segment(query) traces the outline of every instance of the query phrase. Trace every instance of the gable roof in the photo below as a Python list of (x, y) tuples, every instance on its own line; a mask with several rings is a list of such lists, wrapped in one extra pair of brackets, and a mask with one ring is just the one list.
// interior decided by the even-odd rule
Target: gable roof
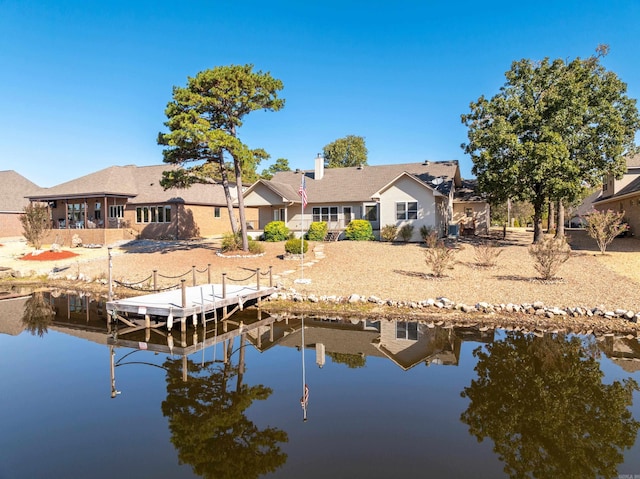
[[(148, 203), (181, 202), (189, 204), (226, 205), (226, 200), (222, 185), (216, 184), (195, 184), (188, 188), (173, 188), (166, 190), (161, 186), (162, 172), (177, 169), (174, 165), (162, 164), (161, 165), (143, 166), (130, 165), (124, 166), (113, 166), (49, 188), (42, 188), (39, 193), (29, 196), (30, 200), (35, 201), (39, 200), (46, 201), (59, 199), (82, 198), (97, 198), (106, 196), (130, 198), (130, 202), (139, 204)], [(230, 186), (232, 194), (236, 187)]]
[[(316, 180), (314, 171), (304, 171), (307, 195), (310, 203), (353, 202), (362, 202), (371, 201), (376, 194), (393, 180), (407, 173), (439, 193), (447, 195), (453, 186), (461, 183), (460, 174), (457, 161), (439, 162), (410, 163), (342, 168), (325, 168), (322, 179)], [(271, 180), (260, 180), (265, 184), (270, 183), (270, 187), (291, 202), (300, 202), (300, 198), (297, 192), (301, 181), (300, 172), (287, 171), (276, 173)], [(442, 182), (436, 185), (431, 182), (437, 178), (442, 178)]]
[(28, 195), (41, 190), (41, 188), (23, 176), (12, 170), (0, 171), (0, 212), (23, 212), (25, 207), (29, 204), (27, 197)]

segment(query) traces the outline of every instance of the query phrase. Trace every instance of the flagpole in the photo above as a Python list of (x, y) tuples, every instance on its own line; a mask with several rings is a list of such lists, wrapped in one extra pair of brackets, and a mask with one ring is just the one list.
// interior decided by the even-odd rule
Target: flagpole
[(307, 200), (306, 191), (305, 175), (304, 170), (302, 173), (300, 186), (298, 192), (301, 198), (300, 240), (301, 248), (300, 246), (301, 258), (301, 277), (293, 282), (301, 284), (306, 284), (311, 283), (311, 279), (305, 279), (304, 276), (304, 211)]
[(305, 363), (304, 356), (305, 343), (304, 338), (304, 314), (302, 317), (301, 335), (302, 359), (302, 394), (301, 403), (303, 411), (303, 421), (307, 421), (307, 407), (308, 395), (306, 381)]

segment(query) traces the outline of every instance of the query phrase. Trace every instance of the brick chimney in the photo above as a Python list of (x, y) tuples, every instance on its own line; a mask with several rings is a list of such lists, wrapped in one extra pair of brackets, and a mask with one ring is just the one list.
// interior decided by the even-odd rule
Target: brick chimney
[(324, 174), (324, 158), (318, 153), (316, 158), (315, 159), (314, 180), (320, 180), (323, 178)]

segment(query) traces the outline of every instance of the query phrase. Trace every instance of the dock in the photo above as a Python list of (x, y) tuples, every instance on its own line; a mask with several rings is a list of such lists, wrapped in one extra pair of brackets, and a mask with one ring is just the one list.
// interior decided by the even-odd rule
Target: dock
[[(123, 299), (107, 301), (106, 309), (111, 319), (120, 321), (132, 328), (147, 328), (165, 325), (170, 331), (175, 323), (180, 321), (182, 330), (186, 330), (187, 321), (191, 319), (194, 325), (199, 324), (205, 324), (209, 320), (224, 320), (228, 318), (235, 312), (243, 309), (247, 303), (259, 302), (275, 292), (276, 288), (272, 286), (249, 285), (205, 284), (187, 287), (183, 281), (182, 288), (173, 290), (148, 294)], [(155, 324), (151, 326), (152, 316)], [(140, 324), (141, 319), (144, 323)]]

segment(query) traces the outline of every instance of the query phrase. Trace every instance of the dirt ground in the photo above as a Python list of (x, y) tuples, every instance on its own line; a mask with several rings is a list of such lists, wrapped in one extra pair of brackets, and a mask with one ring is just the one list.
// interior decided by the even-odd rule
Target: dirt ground
[[(502, 240), (502, 230), (493, 233), (501, 251), (495, 267), (478, 267), (476, 245), (485, 238), (463, 238), (452, 244), (455, 248), (454, 262), (442, 278), (434, 278), (425, 260), (425, 247), (421, 244), (340, 241), (324, 243), (311, 243), (303, 263), (300, 259), (290, 260), (284, 258), (284, 243), (264, 243), (265, 255), (255, 257), (222, 257), (218, 255), (219, 245), (215, 240), (183, 241), (138, 241), (99, 248), (74, 248), (77, 258), (55, 261), (24, 261), (19, 257), (33, 250), (20, 240), (0, 241), (0, 269), (19, 271), (23, 281), (52, 277), (81, 280), (92, 284), (108, 278), (110, 253), (113, 279), (122, 283), (138, 283), (143, 287), (151, 287), (155, 273), (158, 287), (167, 287), (179, 283), (182, 278), (191, 286), (195, 275), (196, 283), (221, 282), (223, 272), (230, 283), (255, 282), (255, 270), (260, 267), (262, 284), (268, 283), (270, 267), (274, 284), (305, 294), (347, 296), (352, 294), (404, 301), (419, 301), (431, 298), (445, 297), (456, 303), (474, 304), (484, 302), (500, 304), (544, 302), (548, 306), (640, 310), (640, 240), (633, 238), (618, 238), (610, 245), (605, 255), (601, 255), (594, 241), (579, 230), (568, 231), (573, 255), (559, 269), (557, 281), (541, 282), (528, 251), (532, 238), (532, 232), (517, 228), (508, 230), (506, 238)], [(309, 284), (295, 283), (298, 278), (311, 279)]]

